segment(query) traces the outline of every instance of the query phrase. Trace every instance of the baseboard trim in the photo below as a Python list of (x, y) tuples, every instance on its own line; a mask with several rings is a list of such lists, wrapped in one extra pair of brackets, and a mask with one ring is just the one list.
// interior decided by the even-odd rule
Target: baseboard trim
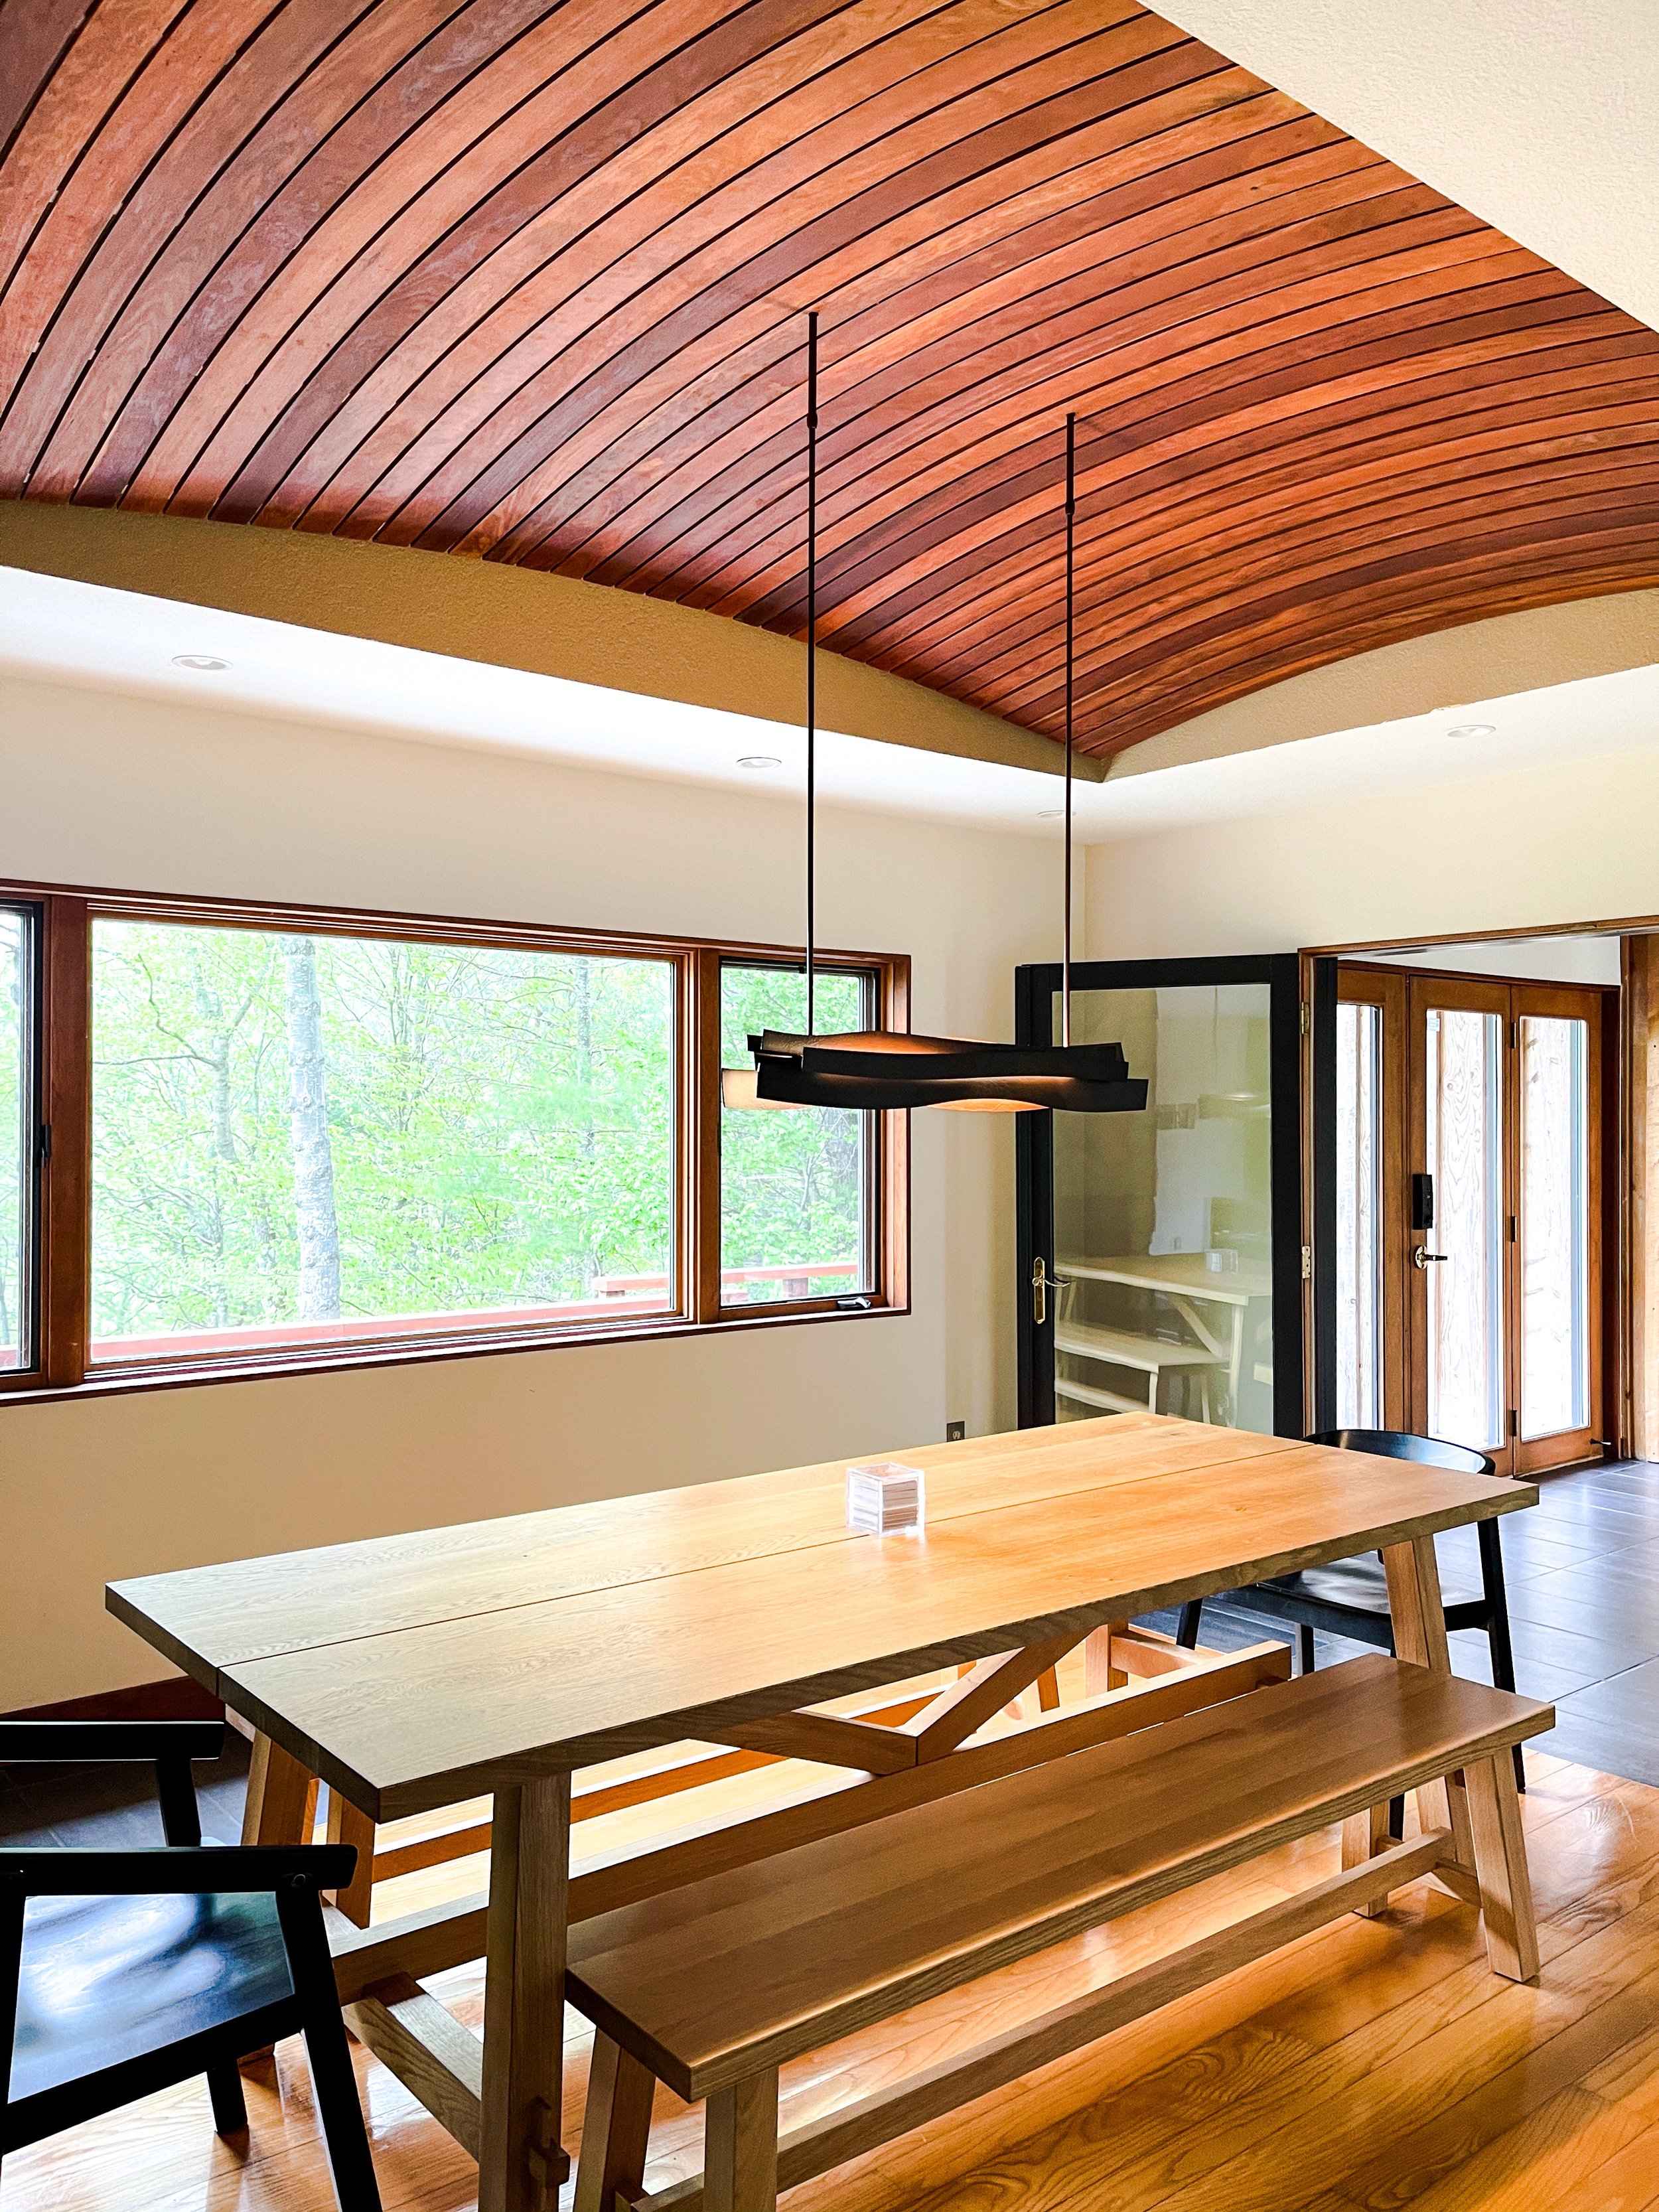
[(182, 1674), (159, 1680), (6, 1712), (0, 1718), (13, 1720), (108, 1720), (217, 1719), (224, 1717), (224, 1705), (193, 1680)]

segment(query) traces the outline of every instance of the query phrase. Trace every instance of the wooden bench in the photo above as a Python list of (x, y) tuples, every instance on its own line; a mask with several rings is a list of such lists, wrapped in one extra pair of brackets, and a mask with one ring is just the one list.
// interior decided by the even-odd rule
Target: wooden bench
[[(576, 2211), (770, 2212), (778, 2193), (1002, 2085), (1350, 1911), (1376, 1909), (1393, 1888), (1433, 1872), (1464, 1897), (1478, 1890), (1492, 1969), (1516, 1980), (1534, 1976), (1538, 1955), (1510, 1749), (1553, 1724), (1551, 1707), (1377, 1654), (1275, 1686), (590, 1920), (571, 1930), (568, 1996), (599, 2029), (578, 2175)], [(1344, 1820), (1344, 1872), (906, 2081), (778, 2139), (779, 2065), (1338, 1820)], [(704, 2175), (646, 2197), (641, 2191), (654, 2081), (707, 2106)], [(1389, 1797), (1415, 1790), (1422, 1833), (1393, 1844), (1382, 1815)]]

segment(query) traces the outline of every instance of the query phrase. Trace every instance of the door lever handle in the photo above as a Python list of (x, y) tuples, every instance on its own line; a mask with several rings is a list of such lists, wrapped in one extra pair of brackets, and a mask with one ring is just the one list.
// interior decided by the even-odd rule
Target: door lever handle
[(1051, 1289), (1058, 1290), (1067, 1286), (1069, 1279), (1048, 1275), (1045, 1258), (1039, 1255), (1033, 1261), (1031, 1274), (1032, 1312), (1034, 1327), (1042, 1328), (1047, 1319), (1047, 1291)]
[(1416, 1247), (1413, 1252), (1413, 1264), (1420, 1271), (1425, 1271), (1431, 1264), (1443, 1264), (1450, 1255), (1428, 1252), (1425, 1247)]

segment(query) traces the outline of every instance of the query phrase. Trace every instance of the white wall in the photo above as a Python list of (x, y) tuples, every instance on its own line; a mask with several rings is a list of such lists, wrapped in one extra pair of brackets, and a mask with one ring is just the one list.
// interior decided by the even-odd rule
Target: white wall
[[(938, 1439), (949, 1416), (980, 1432), (1012, 1422), (1013, 1145), (1010, 1116), (914, 1116), (913, 1314), (644, 1344), (595, 1346), (30, 1406), (0, 1403), (0, 1711), (155, 1678), (168, 1670), (101, 1608), (107, 1578)], [(800, 805), (30, 683), (0, 690), (0, 878), (787, 941), (800, 934)], [(825, 944), (912, 954), (917, 1026), (1009, 1036), (1014, 963), (1054, 954), (1056, 855), (1051, 843), (870, 813), (827, 812), (820, 819), (820, 935)]]
[(1426, 946), (1420, 951), (1365, 955), (1395, 967), (1555, 982), (1617, 986), (1621, 981), (1620, 942), (1617, 935), (1588, 935), (1458, 941)]
[(1459, 933), (1499, 935), (1517, 927), (1612, 921), (1659, 915), (1659, 751), (1645, 749), (1528, 769), (1512, 774), (1175, 830), (1092, 848), (1087, 859), (1089, 952), (1095, 958), (1264, 952)]

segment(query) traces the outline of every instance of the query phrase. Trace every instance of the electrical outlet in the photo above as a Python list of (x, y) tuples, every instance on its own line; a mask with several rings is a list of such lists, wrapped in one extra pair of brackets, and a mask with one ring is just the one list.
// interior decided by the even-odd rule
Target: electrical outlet
[(954, 1420), (947, 1422), (945, 1432), (945, 1442), (951, 1443), (965, 1441), (966, 1432), (966, 1425), (964, 1420)]

